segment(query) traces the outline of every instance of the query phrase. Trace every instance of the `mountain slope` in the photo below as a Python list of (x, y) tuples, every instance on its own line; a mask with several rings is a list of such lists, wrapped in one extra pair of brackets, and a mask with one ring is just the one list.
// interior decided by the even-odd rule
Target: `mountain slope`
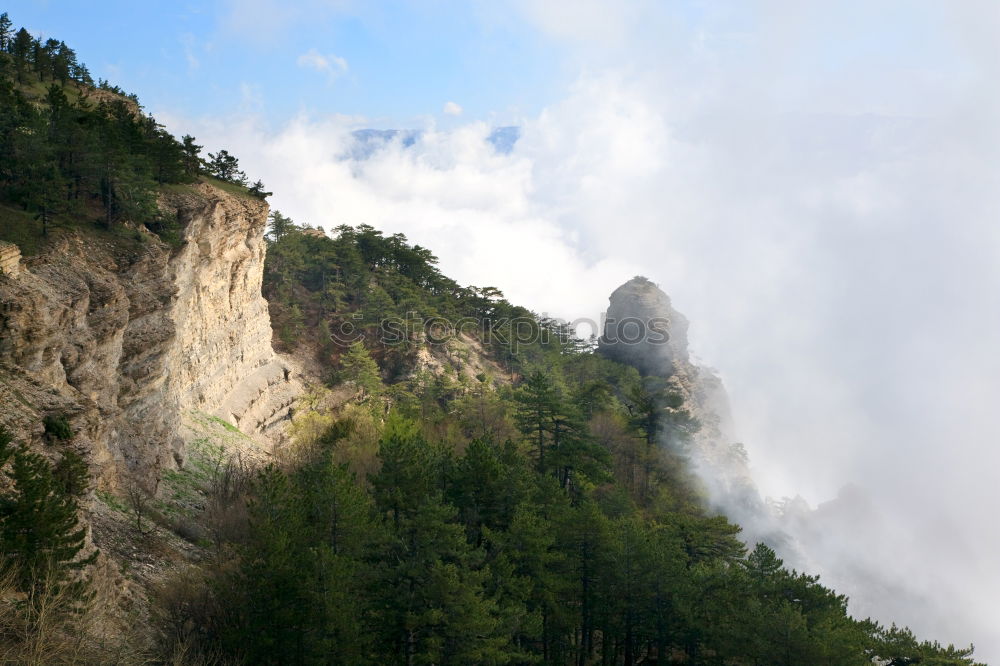
[[(192, 137), (176, 140), (143, 114), (137, 100), (104, 83), (95, 88), (69, 48), (55, 40), (40, 42), (22, 30), (0, 50), (0, 235), (18, 246), (0, 245), (0, 515), (0, 660), (27, 663), (627, 664), (675, 662), (695, 664), (972, 664), (971, 651), (919, 641), (907, 631), (849, 617), (844, 597), (785, 565), (766, 544), (747, 551), (738, 526), (716, 512), (690, 463), (714, 465), (732, 475), (726, 490), (743, 493), (741, 466), (721, 463), (729, 454), (721, 385), (712, 373), (689, 362), (684, 323), (655, 285), (636, 278), (611, 296), (615, 318), (662, 319), (668, 343), (649, 357), (605, 334), (597, 352), (562, 325), (509, 303), (496, 288), (460, 286), (441, 272), (431, 251), (367, 226), (337, 228), (333, 237), (273, 213), (267, 242), (263, 184), (248, 187), (236, 159), (222, 150), (203, 162)], [(310, 386), (303, 392), (295, 368), (301, 364)], [(275, 354), (271, 339), (298, 361)]]

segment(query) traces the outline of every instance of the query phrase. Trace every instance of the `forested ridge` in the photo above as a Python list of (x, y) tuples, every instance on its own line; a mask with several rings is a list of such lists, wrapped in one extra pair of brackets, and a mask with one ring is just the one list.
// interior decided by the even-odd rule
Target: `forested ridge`
[[(293, 456), (248, 481), (248, 508), (241, 536), (230, 545), (239, 565), (205, 569), (206, 579), (190, 591), (203, 611), (196, 638), (205, 649), (254, 663), (549, 664), (870, 664), (971, 664), (971, 651), (918, 641), (908, 630), (849, 617), (844, 598), (807, 574), (788, 570), (768, 545), (747, 548), (738, 540), (739, 527), (702, 510), (702, 488), (686, 468), (685, 447), (698, 425), (658, 378), (641, 378), (635, 370), (603, 358), (557, 327), (544, 341), (501, 351), (516, 379), (512, 384), (483, 374), (473, 382), (454, 372), (423, 381), (398, 369), (407, 347), (390, 354), (371, 320), (362, 341), (332, 352), (331, 385), (354, 386), (354, 400), (334, 413), (316, 410), (301, 420)], [(295, 336), (313, 336), (325, 359), (327, 331), (375, 301), (385, 317), (413, 310), (429, 318), (483, 310), (482, 289), (461, 290), (438, 274), (432, 255), (368, 227), (338, 229), (336, 239), (309, 233), (275, 212), (265, 288), (280, 316), (296, 311)], [(511, 306), (493, 289), (487, 301), (501, 311)], [(416, 267), (398, 258), (420, 256)]]
[(7, 12), (0, 15), (0, 240), (16, 241), (25, 251), (33, 251), (54, 227), (87, 225), (111, 231), (123, 222), (140, 223), (170, 241), (176, 241), (177, 220), (161, 213), (157, 206), (157, 193), (163, 188), (210, 178), (223, 187), (238, 188), (252, 196), (267, 196), (260, 180), (250, 185), (236, 158), (223, 149), (202, 159), (202, 148), (190, 134), (176, 140), (153, 116), (144, 113), (137, 97), (103, 80), (95, 81), (72, 48), (59, 39), (34, 37), (23, 27), (15, 31)]
[[(665, 381), (610, 360), (561, 325), (508, 302), (496, 288), (464, 287), (442, 274), (431, 251), (368, 226), (339, 226), (329, 237), (273, 212), (263, 281), (278, 343), (322, 368), (321, 382), (305, 397), (292, 425), (292, 442), (265, 465), (229, 458), (209, 469), (189, 538), (200, 549), (197, 562), (149, 593), (155, 645), (133, 650), (80, 650), (16, 663), (369, 664), (711, 664), (726, 665), (975, 664), (971, 650), (920, 640), (906, 629), (848, 616), (846, 599), (806, 573), (789, 570), (768, 545), (744, 546), (738, 526), (705, 510), (704, 490), (687, 466), (686, 451), (700, 425)], [(203, 162), (192, 136), (178, 141), (142, 112), (136, 99), (101, 81), (97, 86), (66, 44), (15, 31), (4, 13), (0, 26), (0, 237), (30, 244), (61, 225), (87, 233), (114, 230), (124, 223), (144, 224), (171, 242), (174, 223), (156, 209), (157, 190), (212, 175), (250, 196), (266, 196), (259, 181), (248, 189), (235, 159), (223, 150)], [(5, 571), (0, 578), (0, 643), (14, 646), (53, 622), (67, 635), (94, 605), (90, 564), (97, 554), (85, 545), (77, 512), (88, 485), (82, 465), (66, 447), (74, 433), (56, 418), (45, 425), (46, 441), (60, 456), (39, 456), (18, 443), (23, 433), (0, 432), (0, 543)], [(139, 535), (149, 519), (138, 493), (132, 505)], [(432, 371), (419, 360), (429, 352), (448, 359)], [(474, 321), (458, 335), (447, 322)]]

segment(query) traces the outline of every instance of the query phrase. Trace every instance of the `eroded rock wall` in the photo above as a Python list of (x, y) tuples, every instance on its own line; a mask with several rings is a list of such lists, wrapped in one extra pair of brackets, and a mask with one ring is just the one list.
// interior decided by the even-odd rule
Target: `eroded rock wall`
[[(172, 279), (177, 288), (173, 315), (178, 328), (168, 363), (181, 410), (199, 410), (219, 415), (250, 435), (265, 435), (287, 416), (291, 404), (300, 388), (289, 359), (279, 358), (272, 349), (270, 321), (266, 302), (261, 293), (265, 251), (264, 235), (268, 207), (260, 200), (229, 195), (215, 195), (199, 203), (194, 196), (169, 202), (185, 223), (187, 244), (171, 263)], [(201, 191), (220, 192), (205, 185)]]
[(40, 437), (42, 416), (55, 413), (68, 415), (78, 435), (73, 444), (87, 451), (100, 483), (113, 488), (122, 471), (142, 474), (182, 463), (185, 444), (178, 434), (183, 415), (192, 409), (217, 414), (264, 444), (287, 415), (299, 387), (292, 367), (273, 352), (266, 303), (260, 293), (265, 248), (263, 236), (267, 213), (266, 203), (202, 184), (164, 199), (161, 206), (184, 223), (183, 242), (175, 251), (147, 232), (135, 230), (113, 238), (95, 233), (65, 233), (41, 255), (23, 263), (19, 275), (0, 274), (0, 421), (18, 432)]

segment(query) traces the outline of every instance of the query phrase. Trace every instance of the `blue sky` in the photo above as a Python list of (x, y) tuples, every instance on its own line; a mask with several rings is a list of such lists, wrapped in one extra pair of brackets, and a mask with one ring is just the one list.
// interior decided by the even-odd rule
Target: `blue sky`
[[(16, 23), (36, 33), (59, 38), (74, 46), (92, 71), (139, 95), (146, 109), (184, 117), (252, 113), (276, 123), (300, 113), (334, 113), (365, 118), (364, 125), (382, 128), (456, 126), (459, 117), (443, 112), (448, 101), (462, 108), (461, 119), (482, 119), (494, 125), (517, 124), (560, 99), (582, 70), (600, 70), (610, 63), (639, 72), (655, 70), (668, 60), (683, 64), (668, 73), (679, 80), (716, 78), (721, 70), (733, 77), (776, 48), (790, 49), (774, 79), (762, 82), (794, 107), (796, 97), (807, 97), (811, 82), (879, 70), (898, 72), (896, 89), (906, 85), (915, 70), (950, 77), (965, 77), (967, 64), (938, 26), (946, 18), (940, 8), (922, 1), (920, 11), (908, 11), (901, 2), (848, 3), (841, 9), (821, 3), (638, 0), (604, 6), (600, 0), (487, 2), (483, 0), (386, 0), (378, 3), (349, 0), (221, 0), (197, 3), (106, 1), (88, 4), (64, 0), (22, 1), (5, 4)], [(894, 88), (884, 76), (879, 85)], [(783, 26), (795, 31), (791, 41)], [(869, 111), (885, 110), (871, 103)]]
[(366, 116), (378, 127), (416, 126), (433, 119), (445, 125), (453, 120), (441, 110), (449, 100), (463, 107), (463, 116), (489, 119), (499, 124), (515, 122), (522, 114), (535, 113), (552, 99), (553, 90), (567, 78), (555, 45), (522, 23), (487, 14), (469, 2), (390, 2), (338, 6), (320, 2), (289, 3), (245, 2), (190, 3), (115, 1), (84, 3), (51, 0), (5, 4), (16, 23), (42, 35), (59, 37), (76, 48), (95, 76), (103, 76), (137, 94), (148, 109), (166, 109), (183, 115), (226, 114), (254, 109), (274, 121), (302, 111)]

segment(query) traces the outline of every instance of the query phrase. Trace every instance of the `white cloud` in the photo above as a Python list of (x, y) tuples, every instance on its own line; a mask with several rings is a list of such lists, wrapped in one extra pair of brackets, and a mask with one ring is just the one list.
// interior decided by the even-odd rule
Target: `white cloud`
[(458, 104), (452, 101), (447, 101), (443, 107), (443, 111), (446, 115), (457, 116), (461, 115), (463, 111), (462, 107)]
[[(628, 261), (583, 256), (576, 235), (560, 226), (547, 201), (537, 199), (533, 160), (521, 154), (498, 155), (486, 140), (490, 127), (476, 122), (449, 133), (428, 131), (409, 149), (395, 142), (361, 163), (336, 159), (347, 150), (357, 119), (300, 117), (273, 134), (249, 118), (242, 121), (183, 126), (214, 145), (225, 145), (241, 157), (241, 166), (253, 178), (261, 177), (274, 194), (271, 204), (296, 220), (331, 228), (340, 224), (368, 223), (388, 232), (403, 232), (414, 242), (430, 247), (440, 256), (448, 274), (466, 284), (501, 286), (512, 300), (559, 316), (598, 316), (609, 289), (639, 269)], [(545, 299), (537, 299), (539, 274), (545, 274)], [(172, 125), (169, 114), (157, 114)]]
[(626, 4), (615, 0), (549, 0), (542, 2), (531, 0), (515, 0), (511, 4), (539, 29), (555, 37), (587, 45), (616, 46), (628, 40), (638, 23), (660, 15), (654, 3), (649, 0), (634, 0)]
[(296, 62), (298, 66), (313, 69), (327, 75), (329, 80), (332, 81), (348, 71), (348, 63), (344, 58), (331, 54), (326, 55), (319, 53), (314, 47), (305, 53), (299, 55)]
[[(470, 122), (449, 133), (429, 131), (410, 149), (393, 143), (364, 162), (339, 160), (359, 119), (299, 117), (274, 131), (252, 121), (172, 125), (239, 154), (244, 169), (275, 192), (272, 203), (298, 221), (330, 227), (365, 222), (434, 249), (446, 273), (465, 283), (498, 286), (514, 301), (564, 318), (599, 315), (612, 288), (639, 272), (659, 282), (691, 320), (694, 351), (720, 369), (732, 395), (736, 419), (763, 490), (774, 495), (801, 493), (814, 504), (832, 498), (849, 481), (865, 489), (896, 536), (891, 540), (843, 525), (811, 557), (827, 582), (852, 597), (852, 607), (910, 625), (922, 636), (960, 643), (976, 642), (981, 661), (1000, 658), (994, 603), (1000, 595), (1000, 578), (994, 565), (1000, 534), (990, 527), (1000, 490), (993, 477), (1000, 464), (999, 363), (994, 344), (1000, 324), (1000, 231), (993, 220), (1000, 203), (1000, 136), (994, 119), (1000, 105), (992, 81), (1000, 58), (988, 28), (1000, 15), (986, 3), (963, 3), (941, 22), (929, 3), (849, 2), (845, 6), (805, 2), (791, 15), (785, 2), (734, 4), (702, 20), (658, 15), (637, 23), (631, 8), (597, 21), (597, 0), (588, 0), (580, 17), (562, 25), (559, 3), (533, 3), (527, 13), (548, 32), (586, 45), (586, 72), (560, 100), (521, 123), (522, 137), (510, 155), (496, 154), (485, 140), (489, 127)], [(874, 596), (850, 567), (862, 566), (902, 591)], [(900, 62), (874, 38), (890, 27), (910, 61)], [(916, 596), (934, 603), (901, 603)]]

